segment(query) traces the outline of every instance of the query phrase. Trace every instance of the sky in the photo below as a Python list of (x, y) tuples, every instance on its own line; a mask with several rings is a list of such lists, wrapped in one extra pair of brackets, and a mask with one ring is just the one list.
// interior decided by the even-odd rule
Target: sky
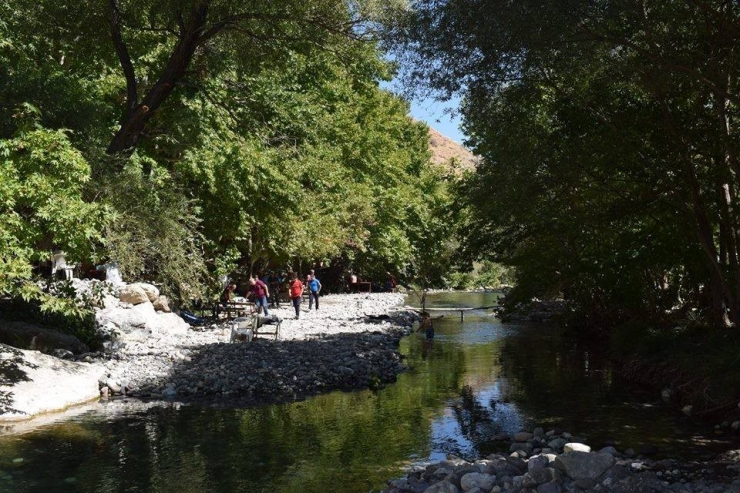
[(446, 102), (440, 102), (430, 99), (412, 101), (410, 112), (413, 117), (417, 119), (425, 122), (431, 127), (458, 143), (462, 144), (465, 137), (463, 133), (459, 130), (460, 122), (459, 114), (451, 116), (444, 111), (449, 108), (457, 111), (460, 101), (458, 97)]
[[(460, 101), (458, 96), (446, 102), (439, 102), (430, 97), (423, 99), (412, 100), (410, 111), (411, 116), (418, 120), (424, 121), (428, 125), (447, 137), (462, 145), (466, 136), (459, 130), (460, 122), (459, 114), (452, 116), (445, 111), (449, 109), (457, 111)], [(400, 92), (398, 81), (393, 81), (389, 83), (381, 83), (381, 87), (396, 93)]]

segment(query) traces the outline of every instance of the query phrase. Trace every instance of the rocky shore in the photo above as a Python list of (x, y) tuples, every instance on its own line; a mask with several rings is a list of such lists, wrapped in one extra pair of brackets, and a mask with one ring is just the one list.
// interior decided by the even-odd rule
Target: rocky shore
[[(70, 343), (56, 349), (55, 339), (45, 338), (50, 341), (49, 354), (0, 345), (0, 361), (6, 374), (19, 374), (18, 378), (0, 380), (0, 421), (15, 421), (54, 411), (98, 397), (105, 399), (120, 395), (149, 400), (163, 399), (184, 402), (203, 401), (236, 405), (291, 400), (325, 391), (376, 388), (393, 381), (404, 368), (397, 349), (400, 338), (410, 332), (417, 314), (400, 309), (403, 299), (401, 294), (373, 294), (329, 295), (321, 298), (321, 309), (308, 311), (307, 305), (303, 305), (300, 319), (296, 320), (294, 310), (286, 304), (269, 312), (283, 320), (279, 337), (261, 335), (250, 341), (231, 342), (232, 324), (228, 321), (192, 327), (169, 309), (167, 301), (152, 285), (133, 284), (114, 287), (79, 281), (76, 291), (89, 299), (92, 293), (97, 293), (96, 329), (104, 341), (104, 351), (73, 354)], [(31, 328), (24, 328), (35, 341), (40, 338)]]
[(652, 460), (636, 454), (631, 450), (620, 452), (610, 445), (595, 452), (582, 439), (560, 430), (545, 431), (540, 427), (530, 432), (522, 431), (511, 437), (504, 435), (497, 437), (501, 442), (509, 442), (508, 453), (491, 455), (472, 462), (454, 457), (432, 464), (418, 464), (410, 468), (404, 477), (390, 481), (385, 493), (553, 493), (589, 491), (615, 493), (740, 493), (740, 450), (728, 452), (710, 462), (705, 463), (694, 461), (682, 463), (670, 459)]
[(232, 325), (228, 322), (191, 328), (184, 333), (165, 334), (160, 337), (121, 343), (115, 353), (85, 358), (99, 361), (107, 368), (100, 380), (102, 396), (121, 394), (149, 399), (165, 398), (183, 401), (216, 400), (251, 401), (255, 402), (287, 400), (326, 391), (377, 387), (394, 380), (403, 369), (397, 349), (400, 338), (410, 332), (415, 314), (396, 310), (404, 298), (397, 294), (357, 294), (353, 295), (332, 295), (321, 298), (321, 310), (303, 311), (299, 320), (295, 320), (292, 308), (273, 309), (269, 311), (283, 320), (278, 341), (271, 336), (258, 337), (249, 342), (230, 342)]

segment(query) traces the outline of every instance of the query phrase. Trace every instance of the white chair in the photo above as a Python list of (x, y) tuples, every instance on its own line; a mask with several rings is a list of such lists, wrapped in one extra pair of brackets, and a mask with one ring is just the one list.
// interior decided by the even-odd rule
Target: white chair
[(51, 273), (52, 277), (55, 277), (57, 272), (63, 272), (64, 278), (66, 280), (71, 280), (73, 277), (73, 272), (75, 268), (75, 264), (67, 264), (66, 259), (66, 254), (62, 251), (57, 251), (52, 254), (52, 268)]

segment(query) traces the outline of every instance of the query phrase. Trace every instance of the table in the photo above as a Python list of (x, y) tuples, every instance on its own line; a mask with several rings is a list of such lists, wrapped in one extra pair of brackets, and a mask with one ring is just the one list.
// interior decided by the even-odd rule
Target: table
[(226, 312), (227, 320), (232, 318), (231, 313), (237, 313), (243, 311), (251, 313), (252, 310), (247, 310), (247, 307), (253, 308), (254, 304), (250, 302), (240, 302), (230, 301), (225, 306), (220, 303), (217, 306), (217, 318), (219, 313), (223, 311)]

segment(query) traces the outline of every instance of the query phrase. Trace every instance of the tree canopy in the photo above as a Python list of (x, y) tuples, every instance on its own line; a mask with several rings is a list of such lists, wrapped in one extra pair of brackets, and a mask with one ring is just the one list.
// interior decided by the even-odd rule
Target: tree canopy
[(32, 276), (32, 267), (49, 258), (51, 249), (63, 249), (73, 262), (119, 261), (126, 279), (151, 279), (163, 283), (166, 292), (183, 300), (202, 296), (211, 280), (238, 267), (250, 273), (265, 266), (295, 267), (321, 261), (350, 264), (369, 277), (412, 272), (443, 272), (434, 253), (443, 250), (448, 224), (438, 219), (449, 212), (450, 198), (445, 175), (429, 164), (428, 127), (408, 117), (408, 103), (378, 86), (392, 76), (392, 67), (383, 57), (372, 34), (377, 24), (395, 11), (394, 3), (324, 0), (263, 2), (112, 0), (88, 3), (12, 0), (0, 5), (0, 210), (0, 291), (7, 292)]
[(526, 299), (533, 296), (564, 295), (585, 313), (597, 313), (613, 321), (635, 316), (663, 319), (667, 314), (698, 310), (719, 325), (740, 323), (740, 287), (738, 193), (740, 185), (736, 123), (738, 108), (738, 66), (736, 61), (740, 21), (740, 7), (732, 1), (651, 2), (446, 0), (414, 2), (406, 17), (392, 32), (400, 65), (409, 67), (405, 77), (417, 87), (436, 89), (443, 98), (459, 92), (464, 96), (463, 118), (470, 145), (484, 159), (480, 167), (460, 191), (465, 210), (465, 258), (491, 257), (516, 266), (519, 280), (513, 299)]

